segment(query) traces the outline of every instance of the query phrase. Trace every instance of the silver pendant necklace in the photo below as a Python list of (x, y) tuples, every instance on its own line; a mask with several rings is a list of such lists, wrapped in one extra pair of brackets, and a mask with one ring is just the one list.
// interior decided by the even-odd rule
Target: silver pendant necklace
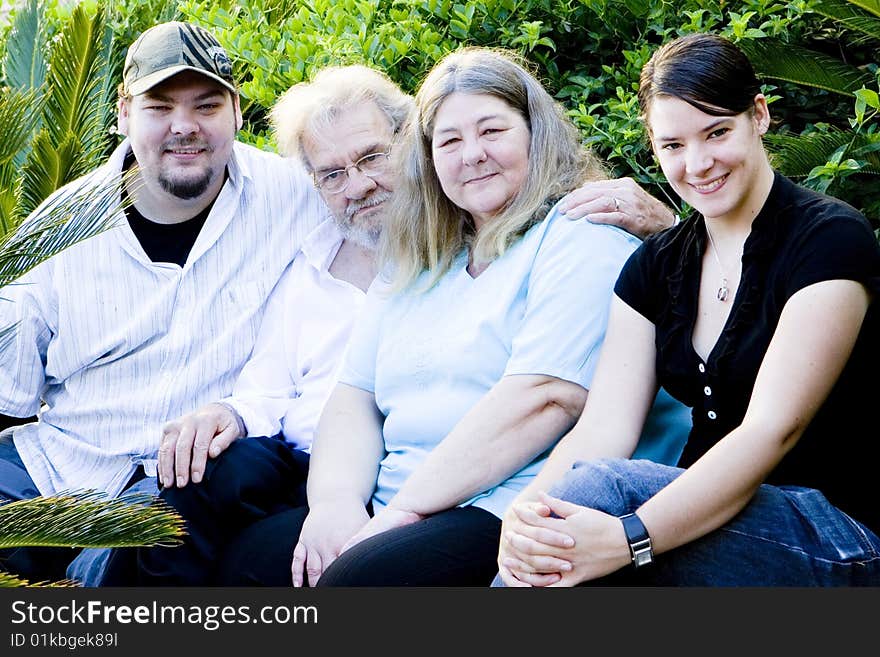
[(715, 296), (720, 302), (724, 302), (728, 299), (729, 293), (728, 280), (726, 276), (722, 265), (713, 239), (707, 223), (704, 223), (712, 252), (718, 265), (721, 276), (720, 285)]

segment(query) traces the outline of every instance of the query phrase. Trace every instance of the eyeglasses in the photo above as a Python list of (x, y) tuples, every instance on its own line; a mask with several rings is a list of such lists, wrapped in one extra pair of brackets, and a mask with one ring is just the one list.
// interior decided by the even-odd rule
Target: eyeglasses
[(358, 170), (363, 175), (372, 178), (385, 172), (391, 152), (376, 152), (367, 154), (348, 167), (333, 170), (318, 177), (314, 176), (315, 183), (318, 188), (330, 194), (340, 193), (346, 189), (350, 180), (349, 170), (353, 168)]

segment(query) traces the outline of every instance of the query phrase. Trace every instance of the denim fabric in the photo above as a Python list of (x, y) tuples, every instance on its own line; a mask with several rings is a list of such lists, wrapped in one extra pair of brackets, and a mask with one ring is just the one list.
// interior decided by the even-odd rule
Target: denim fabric
[[(880, 586), (880, 538), (829, 503), (821, 492), (810, 488), (773, 486), (762, 484), (749, 504), (727, 524), (697, 540), (655, 557), (655, 564), (638, 570), (627, 569), (625, 583), (612, 575), (592, 583), (601, 585), (628, 583), (642, 585), (705, 586)], [(550, 493), (554, 496), (618, 516), (633, 512), (685, 470), (643, 460), (601, 459), (577, 464)]]
[[(84, 548), (73, 560), (68, 567), (66, 573), (67, 578), (78, 582), (85, 587), (97, 587), (102, 585), (106, 572), (107, 564), (112, 552), (112, 548)], [(137, 493), (147, 493), (158, 496), (159, 491), (156, 477), (146, 477), (139, 480), (124, 490), (122, 494)]]
[(12, 441), (13, 426), (0, 432), (0, 500), (10, 501), (33, 498), (39, 496), (39, 492), (27, 471)]

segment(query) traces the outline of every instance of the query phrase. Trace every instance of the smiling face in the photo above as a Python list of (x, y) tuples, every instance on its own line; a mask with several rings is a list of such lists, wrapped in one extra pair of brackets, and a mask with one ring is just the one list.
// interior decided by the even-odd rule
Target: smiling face
[(389, 152), (393, 136), (390, 121), (374, 102), (364, 102), (341, 111), (327, 126), (305, 133), (302, 148), (317, 181), (329, 173), (347, 168), (349, 181), (341, 192), (330, 193), (318, 187), (344, 237), (368, 248), (375, 248), (384, 223), (386, 205), (393, 191), (393, 172), (387, 157), (380, 160), (386, 165), (376, 174), (368, 176), (352, 165), (368, 155)]
[(129, 138), (147, 193), (161, 198), (162, 193), (184, 200), (214, 199), (224, 182), (224, 170), (231, 156), (236, 132), (241, 125), (241, 116), (237, 97), (220, 84), (198, 73), (186, 72), (176, 75), (146, 92), (120, 101), (119, 130)]
[(486, 94), (470, 94), (454, 92), (445, 99), (436, 112), (432, 136), (432, 155), (437, 176), (444, 192), (453, 203), (470, 214), (478, 230), (481, 226), (499, 213), (516, 195), (526, 178), (529, 161), (530, 130), (522, 115), (500, 98)]
[(755, 99), (753, 110), (730, 116), (712, 116), (676, 97), (661, 95), (652, 100), (648, 117), (652, 146), (666, 178), (680, 197), (708, 219), (724, 219), (753, 218), (763, 203), (772, 183), (773, 173), (760, 139), (769, 126), (769, 115), (765, 98), (759, 94)]

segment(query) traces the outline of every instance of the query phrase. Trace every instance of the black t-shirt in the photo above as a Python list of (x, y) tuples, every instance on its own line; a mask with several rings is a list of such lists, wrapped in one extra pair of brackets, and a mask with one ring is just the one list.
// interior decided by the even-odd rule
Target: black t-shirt
[[(194, 217), (182, 222), (170, 224), (158, 223), (145, 218), (131, 203), (126, 208), (126, 216), (129, 224), (144, 251), (152, 262), (170, 262), (183, 266), (213, 206), (213, 202)], [(125, 170), (134, 164), (134, 154), (129, 154), (124, 164)], [(123, 201), (127, 198), (127, 192), (123, 189), (122, 195)]]
[(768, 484), (812, 487), (822, 491), (833, 504), (880, 534), (880, 501), (873, 486), (880, 457), (880, 434), (876, 426), (876, 376), (880, 366), (880, 248), (866, 219), (852, 207), (836, 199), (807, 190), (777, 173), (769, 196), (754, 222), (743, 252), (741, 282), (726, 324), (705, 363), (692, 347), (692, 333), (696, 318), (702, 256), (706, 245), (705, 221), (698, 215), (647, 240), (627, 261), (615, 286), (616, 295), (655, 325), (657, 357), (656, 366), (659, 384), (692, 409), (693, 426), (678, 465), (688, 467), (720, 439), (742, 423), (758, 371), (787, 300), (801, 288), (826, 280), (845, 279), (861, 282), (873, 297), (851, 357), (828, 397), (794, 448), (788, 453), (767, 479)]

